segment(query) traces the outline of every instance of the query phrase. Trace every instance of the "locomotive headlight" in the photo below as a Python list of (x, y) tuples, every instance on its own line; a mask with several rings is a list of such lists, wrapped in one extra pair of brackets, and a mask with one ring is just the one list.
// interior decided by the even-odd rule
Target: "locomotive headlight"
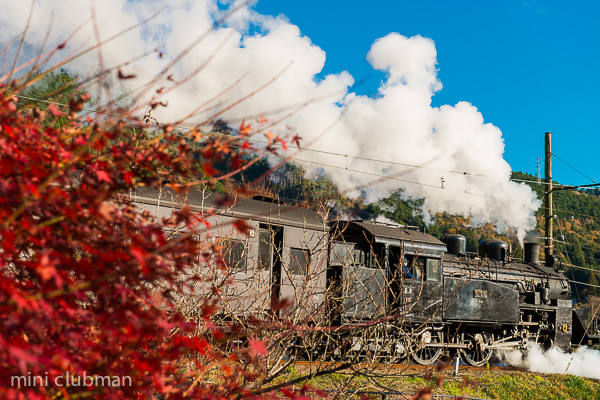
[(565, 325), (564, 323), (561, 327), (562, 332), (567, 333), (569, 328), (568, 326), (569, 325), (565, 323)]

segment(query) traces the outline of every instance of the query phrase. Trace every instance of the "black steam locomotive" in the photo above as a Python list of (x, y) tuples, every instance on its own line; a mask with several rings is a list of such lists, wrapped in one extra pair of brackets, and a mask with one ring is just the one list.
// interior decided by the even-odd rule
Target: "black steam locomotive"
[[(440, 240), (410, 227), (365, 221), (327, 221), (318, 213), (302, 208), (287, 206), (270, 199), (239, 199), (228, 205), (218, 195), (193, 192), (183, 199), (170, 192), (139, 192), (132, 200), (159, 217), (168, 215), (184, 204), (199, 212), (211, 211), (209, 227), (203, 226), (193, 234), (221, 242), (228, 273), (199, 265), (196, 273), (207, 273), (189, 297), (196, 299), (227, 274), (230, 285), (221, 286), (224, 314), (241, 321), (258, 316), (329, 327), (325, 343), (310, 344), (309, 357), (328, 352), (342, 358), (353, 353), (364, 356), (374, 354), (394, 361), (409, 357), (421, 364), (434, 364), (442, 354), (459, 353), (466, 363), (476, 366), (485, 365), (496, 351), (526, 350), (532, 340), (548, 348), (555, 346), (567, 350), (574, 346), (600, 344), (600, 328), (598, 319), (585, 326), (571, 302), (569, 282), (556, 265), (539, 263), (539, 244), (526, 244), (524, 263), (512, 262), (507, 243), (497, 240), (485, 240), (480, 243), (478, 257), (466, 255), (466, 238), (448, 233)], [(243, 219), (249, 230), (244, 234), (235, 230), (233, 220)]]
[[(446, 234), (440, 241), (427, 234), (402, 227), (396, 227), (363, 221), (338, 222), (332, 224), (332, 249), (328, 271), (331, 285), (345, 287), (338, 323), (346, 324), (360, 318), (376, 318), (382, 315), (395, 316), (399, 324), (389, 324), (387, 336), (394, 337), (398, 344), (387, 351), (396, 350), (400, 357), (410, 355), (413, 360), (421, 364), (432, 364), (443, 354), (459, 353), (465, 363), (475, 366), (485, 365), (496, 351), (519, 350), (525, 351), (532, 340), (547, 348), (556, 346), (564, 350), (580, 345), (594, 345), (600, 342), (598, 319), (589, 328), (584, 326), (570, 299), (570, 284), (555, 265), (541, 265), (539, 261), (539, 244), (526, 243), (524, 264), (510, 261), (508, 243), (498, 240), (482, 240), (479, 245), (479, 255), (474, 257), (466, 255), (466, 238), (460, 235)], [(379, 340), (378, 335), (371, 335), (366, 342), (359, 338), (361, 348), (377, 349), (390, 339)]]

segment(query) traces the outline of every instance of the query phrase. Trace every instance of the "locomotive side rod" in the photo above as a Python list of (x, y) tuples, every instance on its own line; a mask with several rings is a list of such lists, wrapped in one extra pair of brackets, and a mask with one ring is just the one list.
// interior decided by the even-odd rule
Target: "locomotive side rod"
[[(473, 347), (473, 344), (459, 343), (427, 343), (421, 347), (427, 347), (449, 349), (469, 349)], [(518, 343), (497, 343), (499, 344), (485, 345), (481, 345), (484, 349), (499, 350), (516, 350), (521, 348), (521, 345)]]

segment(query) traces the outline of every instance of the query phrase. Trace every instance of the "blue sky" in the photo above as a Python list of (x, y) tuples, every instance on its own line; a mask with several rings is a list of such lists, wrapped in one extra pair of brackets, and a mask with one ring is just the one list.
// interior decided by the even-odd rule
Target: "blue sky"
[[(600, 172), (596, 166), (600, 130), (598, 120), (600, 79), (598, 73), (600, 58), (600, 3), (591, 1), (448, 1), (369, 1), (349, 0), (342, 2), (305, 0), (300, 2), (268, 0), (260, 0), (254, 8), (262, 14), (276, 15), (283, 14), (328, 55), (323, 75), (348, 70), (358, 82), (363, 78), (369, 79), (354, 90), (362, 94), (375, 95), (383, 76), (372, 69), (365, 59), (371, 43), (393, 31), (406, 36), (420, 35), (433, 39), (437, 48), (439, 77), (445, 87), (433, 97), (433, 105), (455, 104), (459, 101), (469, 101), (479, 109), (486, 120), (502, 129), (506, 145), (505, 158), (514, 169), (532, 173), (536, 173), (536, 158), (544, 158), (544, 131), (553, 132), (553, 153), (592, 179), (600, 182)], [(566, 184), (588, 184), (592, 181), (554, 157), (553, 173), (554, 179)]]

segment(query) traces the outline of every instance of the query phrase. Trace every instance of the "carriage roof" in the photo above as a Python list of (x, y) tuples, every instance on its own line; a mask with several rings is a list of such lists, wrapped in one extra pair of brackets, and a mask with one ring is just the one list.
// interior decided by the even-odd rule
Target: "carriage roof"
[(407, 254), (417, 254), (441, 257), (446, 250), (446, 245), (436, 238), (426, 233), (418, 231), (402, 225), (394, 225), (378, 223), (374, 221), (336, 221), (331, 224), (332, 230), (332, 235), (343, 238), (343, 237), (363, 240), (368, 243), (381, 243), (395, 246), (402, 247)]
[(133, 198), (134, 202), (143, 204), (160, 205), (179, 209), (183, 206), (188, 206), (194, 211), (198, 212), (202, 211), (207, 212), (211, 210), (216, 214), (241, 219), (249, 219), (275, 225), (300, 227), (315, 230), (324, 230), (325, 226), (324, 218), (316, 212), (309, 209), (281, 204), (273, 200), (261, 200), (237, 197), (213, 193), (190, 190), (186, 195), (178, 194), (170, 189), (166, 189), (159, 193), (156, 189), (138, 188)]

